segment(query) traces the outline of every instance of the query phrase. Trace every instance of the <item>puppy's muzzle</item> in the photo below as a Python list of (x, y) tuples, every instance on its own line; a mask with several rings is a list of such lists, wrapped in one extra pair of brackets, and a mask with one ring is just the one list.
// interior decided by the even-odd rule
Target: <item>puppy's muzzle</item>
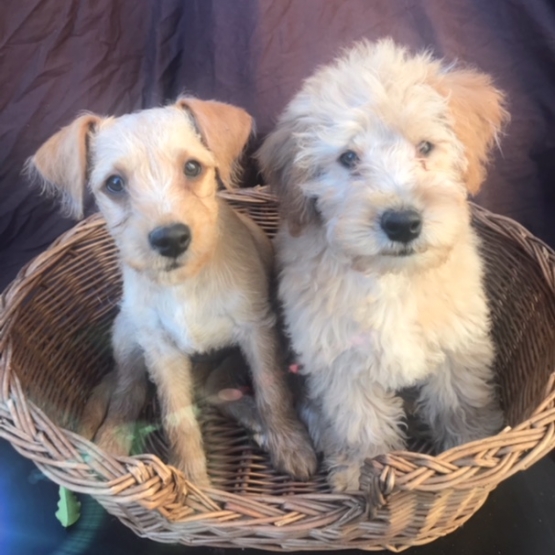
[(191, 231), (189, 227), (180, 223), (177, 223), (166, 226), (156, 227), (149, 235), (149, 242), (152, 248), (157, 251), (160, 255), (170, 258), (176, 258), (187, 250), (191, 241)]
[(381, 227), (387, 236), (391, 241), (398, 242), (405, 244), (409, 243), (414, 240), (420, 235), (422, 228), (422, 219), (419, 213), (414, 210), (388, 210), (382, 214), (380, 222)]

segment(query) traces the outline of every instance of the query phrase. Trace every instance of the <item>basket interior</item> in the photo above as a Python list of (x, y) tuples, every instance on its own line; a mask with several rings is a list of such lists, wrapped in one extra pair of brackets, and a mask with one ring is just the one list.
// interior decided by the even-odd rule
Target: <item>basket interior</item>
[[(20, 380), (26, 395), (60, 427), (76, 429), (86, 401), (92, 389), (112, 366), (109, 335), (121, 293), (121, 283), (115, 248), (103, 224), (85, 226), (82, 233), (72, 235), (41, 270), (27, 277), (22, 291), (23, 297), (10, 321), (11, 366)], [(494, 338), (497, 350), (495, 367), (507, 422), (512, 426), (528, 418), (542, 400), (555, 357), (555, 294), (547, 280), (540, 264), (518, 241), (482, 216), (474, 219), (474, 224), (482, 239), (486, 268), (486, 285), (492, 313)], [(207, 409), (201, 416), (211, 478), (215, 486), (236, 493), (277, 495), (328, 491), (322, 471), (309, 483), (299, 483), (275, 472), (270, 465), (268, 457), (253, 445), (244, 431), (213, 409)], [(147, 449), (166, 460), (166, 447), (158, 422), (156, 406), (153, 402), (143, 416), (153, 430), (147, 437)], [(275, 210), (264, 201), (249, 206), (239, 203), (236, 207), (249, 213), (272, 236), (277, 222)], [(426, 443), (416, 442), (410, 448), (426, 451)]]

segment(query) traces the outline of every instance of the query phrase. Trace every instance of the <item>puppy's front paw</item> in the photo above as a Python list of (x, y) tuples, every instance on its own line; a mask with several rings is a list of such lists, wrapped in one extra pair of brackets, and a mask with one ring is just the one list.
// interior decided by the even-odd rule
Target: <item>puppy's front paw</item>
[(353, 463), (353, 464), (338, 466), (331, 469), (328, 474), (328, 482), (335, 493), (343, 492), (354, 492), (360, 490), (360, 483), (361, 465)]
[[(208, 475), (205, 457), (189, 460), (174, 461), (173, 465), (184, 473), (185, 477), (189, 482), (198, 487), (210, 487), (211, 483)], [(171, 460), (169, 464), (173, 464)]]
[(130, 453), (133, 441), (133, 426), (127, 425), (118, 425), (106, 422), (102, 425), (95, 436), (94, 442), (102, 449), (114, 456), (126, 456)]
[(290, 428), (283, 430), (279, 433), (273, 432), (268, 432), (267, 439), (267, 445), (274, 465), (277, 470), (284, 472), (299, 480), (307, 480), (316, 472), (317, 466), (317, 457), (308, 434), (304, 428), (300, 423), (291, 426)]

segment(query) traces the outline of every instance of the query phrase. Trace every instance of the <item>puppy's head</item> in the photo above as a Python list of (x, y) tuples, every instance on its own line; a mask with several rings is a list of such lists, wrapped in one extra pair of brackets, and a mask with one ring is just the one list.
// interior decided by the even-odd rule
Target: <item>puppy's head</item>
[(468, 226), (469, 218), (467, 195), (476, 193), (483, 182), (488, 155), (507, 116), (503, 106), (503, 94), (493, 86), (489, 77), (473, 70), (444, 66), (426, 53), (414, 56), (388, 39), (375, 43), (362, 42), (308, 79), (281, 116), (276, 129), (266, 140), (257, 155), (263, 172), (280, 199), (283, 219), (287, 222), (291, 235), (298, 235), (309, 225), (325, 226), (329, 246), (352, 261), (354, 266), (389, 269), (434, 265), (443, 260)]
[(216, 195), (219, 182), (231, 187), (234, 163), (244, 147), (251, 130), (251, 118), (242, 109), (216, 102), (207, 102), (192, 98), (181, 98), (174, 105), (146, 110), (116, 118), (103, 118), (90, 114), (82, 115), (47, 141), (29, 161), (29, 167), (38, 173), (49, 189), (61, 193), (66, 212), (75, 217), (82, 217), (85, 187), (90, 188), (116, 242), (124, 263), (148, 275), (153, 279), (175, 282), (198, 271), (209, 258), (214, 249), (218, 233), (218, 206)]

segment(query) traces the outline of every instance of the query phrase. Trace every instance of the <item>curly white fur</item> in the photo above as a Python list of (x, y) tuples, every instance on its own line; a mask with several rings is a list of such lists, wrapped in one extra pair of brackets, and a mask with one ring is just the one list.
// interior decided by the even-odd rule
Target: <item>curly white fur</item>
[[(258, 154), (264, 172), (281, 200), (283, 223), (275, 241), (281, 274), (279, 291), (289, 335), (307, 379), (309, 403), (304, 412), (315, 443), (324, 453), (332, 486), (337, 490), (357, 489), (362, 460), (403, 447), (403, 403), (396, 393), (408, 386), (421, 386), (418, 407), (423, 418), (430, 424), (438, 447), (443, 449), (497, 432), (503, 421), (492, 383), (493, 348), (478, 240), (471, 226), (467, 195), (476, 192), (483, 181), (488, 152), (506, 116), (502, 94), (492, 86), (489, 77), (471, 70), (446, 67), (426, 53), (413, 56), (389, 40), (374, 43), (362, 42), (309, 79), (288, 106)], [(407, 245), (390, 240), (379, 224), (385, 210), (415, 209), (423, 221), (421, 234)], [(355, 167), (341, 165), (340, 156), (349, 150), (358, 155)], [(418, 150), (425, 140), (433, 146), (428, 154)]]

